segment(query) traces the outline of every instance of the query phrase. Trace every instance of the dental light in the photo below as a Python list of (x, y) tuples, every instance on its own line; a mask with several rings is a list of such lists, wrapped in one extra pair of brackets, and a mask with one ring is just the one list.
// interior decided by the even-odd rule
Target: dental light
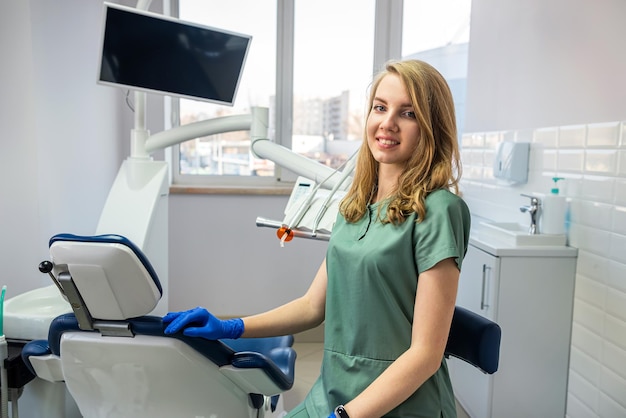
[(275, 143), (268, 139), (268, 108), (252, 107), (251, 114), (243, 115), (233, 115), (201, 121), (177, 127), (146, 137), (145, 141), (136, 141), (134, 149), (134, 156), (146, 158), (152, 152), (193, 139), (204, 136), (233, 131), (250, 130), (251, 144), (252, 151), (258, 158), (267, 159), (301, 176), (323, 183), (328, 187), (339, 187), (346, 180), (347, 176), (340, 177), (336, 176), (338, 171), (296, 153), (285, 147)]

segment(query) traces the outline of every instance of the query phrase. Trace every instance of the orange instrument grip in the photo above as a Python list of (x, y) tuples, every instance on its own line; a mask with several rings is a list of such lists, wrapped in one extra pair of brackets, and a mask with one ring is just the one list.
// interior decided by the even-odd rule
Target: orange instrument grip
[(286, 227), (282, 227), (277, 230), (277, 237), (281, 240), (283, 240), (283, 238), (286, 234), (286, 236), (284, 239), (285, 242), (289, 242), (293, 239), (294, 235), (292, 230)]

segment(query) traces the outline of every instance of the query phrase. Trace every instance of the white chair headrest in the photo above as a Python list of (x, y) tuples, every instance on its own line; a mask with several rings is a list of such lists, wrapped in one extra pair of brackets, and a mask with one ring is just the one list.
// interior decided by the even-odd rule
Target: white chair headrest
[(55, 276), (68, 271), (89, 312), (94, 319), (107, 320), (123, 320), (148, 314), (154, 309), (162, 295), (162, 288), (154, 270), (139, 248), (123, 237), (116, 235), (84, 236), (61, 234), (50, 239), (50, 250)]

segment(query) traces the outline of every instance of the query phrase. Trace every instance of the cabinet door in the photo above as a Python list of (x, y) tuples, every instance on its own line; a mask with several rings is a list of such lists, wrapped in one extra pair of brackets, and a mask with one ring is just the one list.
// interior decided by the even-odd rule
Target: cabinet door
[(449, 371), (455, 397), (468, 416), (472, 418), (490, 418), (492, 411), (492, 394), (493, 376), (485, 374), (473, 366), (459, 359), (451, 357), (448, 361)]
[[(456, 304), (495, 321), (496, 312), (499, 271), (499, 258), (486, 253), (470, 245), (463, 263)], [(450, 373), (454, 391), (457, 399), (465, 411), (473, 418), (487, 418), (491, 416), (492, 404), (492, 391), (493, 377), (483, 373), (473, 366), (459, 359), (452, 358), (448, 361), (450, 368)]]
[(481, 250), (475, 247), (470, 245), (467, 253), (464, 259), (461, 272), (457, 297), (457, 305), (464, 307), (487, 318), (495, 321), (496, 317), (497, 303), (497, 296), (499, 281), (499, 277), (500, 259)]

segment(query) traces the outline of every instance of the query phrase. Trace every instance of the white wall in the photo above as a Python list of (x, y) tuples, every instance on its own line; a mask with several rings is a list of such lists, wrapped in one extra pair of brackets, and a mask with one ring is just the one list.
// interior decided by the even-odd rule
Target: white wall
[(517, 129), (619, 120), (624, 117), (624, 95), (626, 91), (626, 64), (623, 53), (624, 23), (626, 4), (623, 0), (542, 0), (521, 1), (477, 0), (472, 2), (471, 29), (467, 95), (474, 105), (468, 105), (467, 112), (466, 131), (470, 132), (486, 130)]
[(59, 232), (92, 233), (121, 157), (119, 134), (120, 130), (119, 97), (115, 91), (95, 85), (101, 2), (74, 0), (57, 1), (33, 0), (16, 2), (6, 1), (0, 2), (0, 53), (2, 57), (0, 73), (0, 124), (2, 128), (0, 160), (0, 264), (3, 270), (0, 282), (7, 285), (7, 297), (51, 283), (48, 277), (38, 272), (38, 263), (48, 257), (47, 242), (51, 235)]
[[(557, 174), (566, 178), (561, 187), (571, 205), (572, 221), (570, 244), (580, 250), (578, 256), (567, 409), (567, 417), (626, 417), (626, 214), (626, 57), (623, 53), (623, 41), (626, 37), (626, 3), (621, 0), (581, 0), (569, 1), (521, 0), (515, 1), (473, 0), (469, 63), (466, 132), (463, 138), (464, 195), (474, 214), (500, 221), (530, 222), (528, 215), (520, 213), (519, 207), (528, 201), (520, 193), (547, 193), (551, 177)], [(495, 182), (491, 169), (495, 147), (501, 141), (532, 142), (528, 185), (507, 188)]]
[(0, 237), (0, 264), (3, 270), (2, 284), (8, 284), (7, 295), (13, 292), (20, 293), (28, 287), (21, 284), (19, 279), (36, 276), (34, 269), (42, 253), (37, 254), (39, 235), (37, 167), (38, 166), (33, 117), (35, 105), (32, 82), (33, 72), (30, 25), (21, 25), (20, 22), (29, 22), (30, 6), (28, 2), (2, 2), (0, 6), (0, 50), (3, 56), (3, 63), (0, 67), (0, 126), (3, 132), (0, 136)]
[[(0, 262), (3, 272), (0, 284), (7, 284), (7, 298), (51, 283), (50, 278), (37, 270), (38, 263), (48, 258), (48, 239), (57, 233), (93, 234), (110, 188), (122, 160), (128, 156), (133, 114), (126, 105), (123, 91), (96, 84), (102, 17), (102, 1), (65, 0), (0, 1), (0, 53), (2, 57), (0, 68), (0, 192)], [(162, 98), (154, 96), (148, 99), (148, 128), (156, 132), (163, 129)], [(154, 1), (152, 10), (162, 10), (161, 1)]]
[(295, 238), (281, 249), (275, 229), (256, 227), (255, 222), (258, 216), (282, 220), (288, 196), (181, 195), (173, 194), (170, 198), (170, 286), (169, 305), (172, 310), (187, 309), (199, 305), (205, 306), (220, 315), (234, 316), (261, 312), (301, 296), (308, 287), (325, 254), (326, 242)]

